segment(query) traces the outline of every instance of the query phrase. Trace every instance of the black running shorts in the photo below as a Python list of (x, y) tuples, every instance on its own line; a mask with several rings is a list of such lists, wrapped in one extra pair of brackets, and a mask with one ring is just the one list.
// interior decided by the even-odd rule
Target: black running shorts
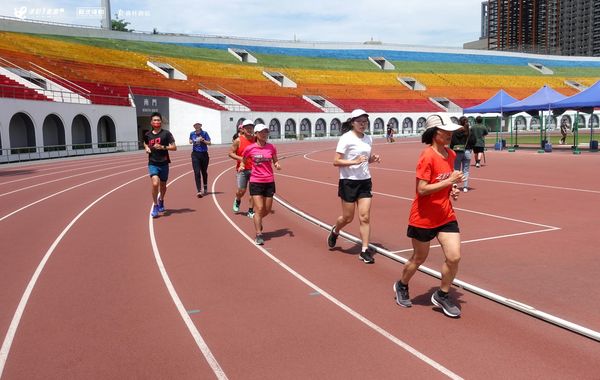
[(372, 183), (371, 179), (360, 180), (346, 179), (340, 179), (338, 186), (338, 196), (345, 202), (352, 203), (356, 202), (359, 198), (371, 198)]
[(249, 191), (251, 196), (257, 196), (270, 197), (272, 198), (275, 193), (276, 188), (275, 187), (275, 182), (264, 183), (254, 182), (249, 182)]
[(430, 229), (426, 228), (422, 228), (409, 225), (407, 229), (407, 236), (415, 239), (422, 242), (428, 242), (437, 237), (439, 232), (454, 233), (458, 233), (460, 232), (458, 224), (456, 220), (455, 220), (438, 227)]

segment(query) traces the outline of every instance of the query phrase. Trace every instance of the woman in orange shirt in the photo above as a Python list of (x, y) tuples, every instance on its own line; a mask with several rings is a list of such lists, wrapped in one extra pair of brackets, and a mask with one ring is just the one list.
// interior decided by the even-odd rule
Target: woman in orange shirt
[(446, 315), (453, 317), (460, 317), (460, 310), (454, 303), (447, 293), (456, 275), (460, 258), (460, 237), (459, 228), (450, 198), (457, 199), (460, 192), (456, 186), (465, 179), (463, 173), (454, 169), (455, 152), (445, 146), (450, 143), (452, 132), (462, 127), (453, 123), (446, 114), (429, 116), (426, 123), (427, 128), (422, 136), (422, 142), (429, 146), (422, 151), (417, 165), (416, 176), (416, 196), (413, 202), (409, 217), (409, 224), (406, 235), (411, 238), (414, 251), (412, 256), (404, 267), (401, 279), (394, 284), (397, 304), (406, 308), (412, 306), (409, 295), (408, 283), (419, 267), (426, 259), (429, 253), (431, 240), (437, 237), (445, 256), (445, 261), (442, 268), (441, 286), (432, 296), (431, 300), (433, 304), (441, 308)]

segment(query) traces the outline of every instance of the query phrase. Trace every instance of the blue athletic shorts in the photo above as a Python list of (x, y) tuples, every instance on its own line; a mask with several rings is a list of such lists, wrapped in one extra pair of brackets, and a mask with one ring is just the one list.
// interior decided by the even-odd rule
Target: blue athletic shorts
[(160, 181), (165, 182), (167, 182), (169, 174), (169, 165), (158, 165), (149, 164), (148, 169), (150, 177), (157, 176), (159, 177)]

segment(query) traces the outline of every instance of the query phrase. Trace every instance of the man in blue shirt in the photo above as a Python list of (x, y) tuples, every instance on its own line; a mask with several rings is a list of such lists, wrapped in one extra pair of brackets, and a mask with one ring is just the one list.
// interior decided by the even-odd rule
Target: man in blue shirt
[[(211, 143), (210, 137), (207, 132), (202, 130), (202, 123), (194, 123), (194, 131), (190, 133), (189, 143), (193, 145), (192, 153), (191, 155), (197, 192), (196, 196), (200, 199), (203, 195), (207, 195), (208, 183), (207, 170), (209, 163), (208, 147)], [(202, 191), (202, 183), (204, 187)]]

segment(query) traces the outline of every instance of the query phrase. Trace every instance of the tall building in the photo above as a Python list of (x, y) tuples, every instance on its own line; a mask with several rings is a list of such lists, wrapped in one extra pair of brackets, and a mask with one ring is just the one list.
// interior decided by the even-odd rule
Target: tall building
[(487, 50), (513, 51), (545, 54), (591, 56), (600, 56), (600, 0), (490, 0), (481, 3), (482, 11), (482, 38), (487, 39)]
[(600, 56), (600, 0), (562, 0), (560, 9), (562, 22), (562, 31), (560, 40), (561, 52), (563, 55), (576, 56)]

